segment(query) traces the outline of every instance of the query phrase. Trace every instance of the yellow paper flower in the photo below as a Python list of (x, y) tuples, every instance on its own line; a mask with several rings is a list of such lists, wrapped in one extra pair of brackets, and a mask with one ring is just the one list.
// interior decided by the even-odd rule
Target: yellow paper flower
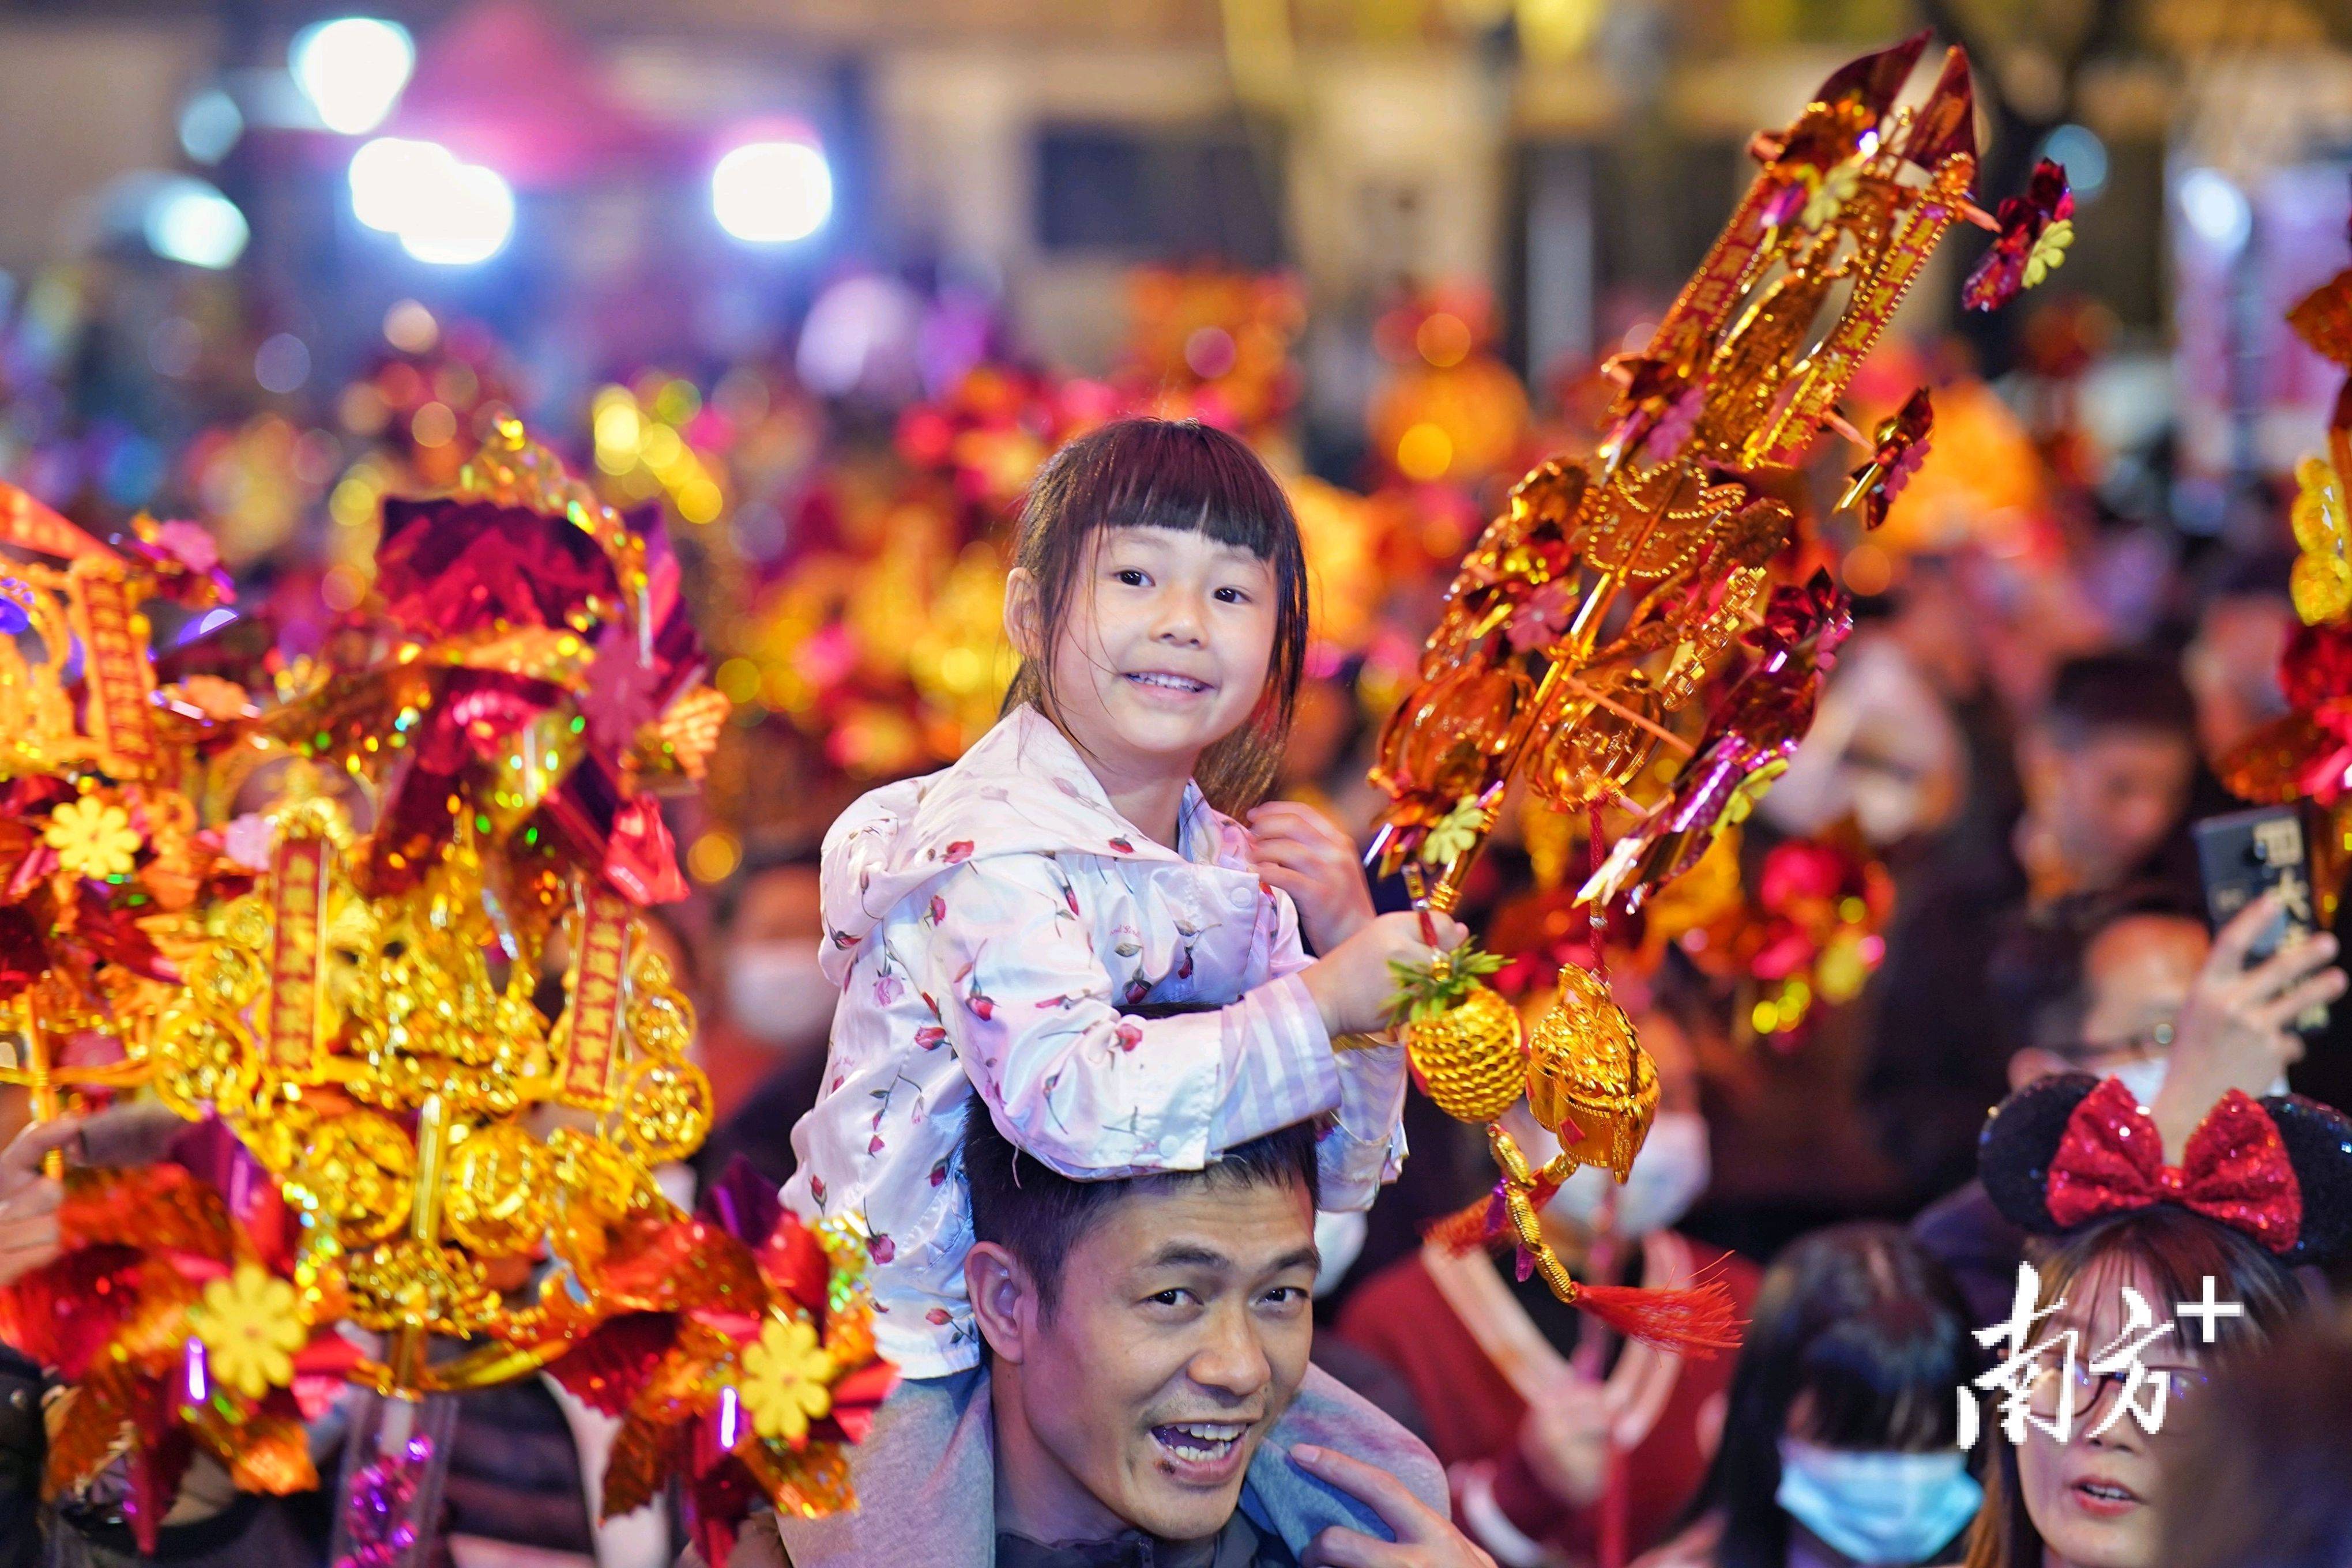
[(1801, 222), (1807, 229), (1818, 229), (1834, 220), (1847, 202), (1860, 192), (1862, 180), (1860, 169), (1850, 161), (1831, 170), (1816, 183), (1809, 180), (1811, 189), (1801, 215)]
[(1475, 796), (1465, 798), (1454, 810), (1429, 829), (1420, 850), (1421, 859), (1427, 864), (1443, 865), (1477, 847), (1484, 829), (1484, 811)]
[(755, 1430), (761, 1437), (797, 1445), (804, 1441), (811, 1420), (828, 1415), (831, 1406), (830, 1384), (837, 1370), (833, 1355), (819, 1345), (814, 1329), (804, 1322), (771, 1318), (763, 1326), (760, 1339), (743, 1355), (744, 1382), (740, 1396), (751, 1413)]
[(58, 852), (62, 867), (72, 875), (100, 879), (130, 873), (142, 839), (131, 827), (128, 812), (120, 807), (87, 798), (68, 802), (55, 810), (44, 832), (45, 841)]
[(2071, 219), (2060, 219), (2048, 226), (2036, 239), (2028, 256), (2022, 274), (2023, 286), (2027, 287), (2036, 287), (2052, 272), (2063, 264), (2066, 252), (2074, 241), (2074, 230)]
[(289, 1385), (293, 1376), (292, 1355), (310, 1336), (299, 1315), (297, 1293), (289, 1283), (249, 1261), (205, 1288), (195, 1318), (196, 1332), (205, 1345), (213, 1378), (251, 1398), (260, 1398), (273, 1387)]

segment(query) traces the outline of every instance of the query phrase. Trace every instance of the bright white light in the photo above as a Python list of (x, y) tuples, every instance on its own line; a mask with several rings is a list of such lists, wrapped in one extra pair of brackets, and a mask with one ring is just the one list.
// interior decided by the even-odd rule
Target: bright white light
[(2236, 254), (2251, 236), (2252, 211), (2246, 197), (2227, 177), (2210, 168), (2192, 169), (2180, 182), (2179, 195), (2183, 214), (2198, 234), (2224, 253)]
[(349, 17), (315, 25), (297, 33), (289, 48), (289, 64), (295, 81), (329, 130), (346, 134), (362, 134), (383, 122), (406, 85), (415, 60), (413, 43), (407, 31), (397, 24), (372, 18)]
[(362, 144), (353, 155), (348, 172), (354, 214), (364, 225), (396, 235), (420, 220), (444, 192), (455, 183), (459, 165), (455, 156), (436, 143), (394, 138), (380, 138)]
[(168, 176), (156, 183), (145, 206), (142, 225), (148, 243), (156, 254), (167, 259), (208, 269), (223, 269), (236, 263), (249, 240), (249, 225), (238, 208), (213, 186), (189, 176)]
[(757, 141), (736, 147), (718, 161), (711, 180), (713, 211), (722, 229), (739, 240), (759, 244), (782, 244), (804, 239), (824, 225), (833, 207), (833, 180), (822, 151), (804, 141)]
[(497, 172), (481, 165), (455, 165), (447, 186), (398, 231), (404, 248), (416, 260), (437, 265), (471, 265), (485, 261), (503, 248), (512, 233), (515, 214), (514, 197), (507, 183)]
[(205, 165), (218, 162), (234, 147), (245, 130), (243, 115), (228, 94), (215, 87), (195, 95), (182, 110), (177, 128), (181, 146), (191, 159)]
[(2109, 155), (2104, 141), (2087, 127), (2072, 122), (2054, 129), (2045, 141), (2042, 155), (2060, 163), (2066, 171), (2069, 186), (2077, 197), (2086, 201), (2095, 197), (2105, 187), (2109, 175)]
[(464, 164), (436, 143), (383, 137), (363, 144), (353, 155), (349, 176), (354, 215), (367, 226), (398, 235), (410, 256), (437, 265), (469, 265), (488, 259), (505, 246), (511, 235), (516, 213), (511, 190), (501, 177), (487, 167)]

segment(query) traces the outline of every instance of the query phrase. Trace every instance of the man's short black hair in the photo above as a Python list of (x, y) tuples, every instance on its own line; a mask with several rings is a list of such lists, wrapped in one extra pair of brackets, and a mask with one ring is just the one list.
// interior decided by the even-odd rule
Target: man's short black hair
[(2105, 731), (2127, 730), (2171, 734), (2194, 746), (2196, 716), (2194, 701), (2180, 673), (2177, 658), (2153, 652), (2114, 652), (2073, 658), (2059, 665), (2040, 716), (2041, 724), (2062, 744), (2080, 744)]
[(1163, 1191), (1196, 1182), (1245, 1187), (1294, 1185), (1304, 1189), (1312, 1206), (1320, 1202), (1314, 1124), (1302, 1122), (1234, 1147), (1198, 1172), (1175, 1172), (1128, 1179), (1071, 1180), (1021, 1150), (999, 1130), (984, 1102), (975, 1095), (969, 1103), (961, 1143), (975, 1239), (1001, 1246), (1021, 1263), (1037, 1287), (1041, 1312), (1050, 1317), (1057, 1302), (1064, 1260), (1078, 1239), (1118, 1199), (1135, 1192)]

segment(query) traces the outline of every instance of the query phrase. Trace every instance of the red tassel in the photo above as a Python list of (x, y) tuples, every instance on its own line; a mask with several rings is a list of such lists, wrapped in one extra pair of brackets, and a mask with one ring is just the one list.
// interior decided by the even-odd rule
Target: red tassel
[(1627, 1338), (1639, 1340), (1666, 1351), (1703, 1360), (1739, 1346), (1742, 1327), (1728, 1291), (1720, 1281), (1706, 1281), (1688, 1287), (1667, 1289), (1579, 1284), (1572, 1304)]

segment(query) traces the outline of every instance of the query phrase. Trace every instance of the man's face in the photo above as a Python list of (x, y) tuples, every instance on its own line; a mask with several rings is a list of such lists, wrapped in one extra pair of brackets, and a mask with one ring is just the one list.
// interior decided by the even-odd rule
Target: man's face
[(1303, 1186), (1217, 1182), (1136, 1193), (1117, 1202), (1066, 1254), (1055, 1312), (1041, 1322), (1032, 1302), (1022, 1310), (1022, 1416), (1054, 1468), (1108, 1514), (1107, 1533), (1131, 1527), (1173, 1541), (1213, 1535), (1231, 1520), (1255, 1448), (1294, 1396), (1307, 1366), (1312, 1333), (1310, 1295), (1317, 1265), (1311, 1204)]
[(2085, 1071), (2104, 1077), (2126, 1070), (2137, 1062), (2166, 1056), (2180, 1012), (2211, 947), (2205, 925), (2190, 916), (2149, 913), (2122, 916), (2105, 925), (2091, 939), (2083, 956), (2084, 1010), (2074, 1038), (2022, 1048), (2011, 1061), (2009, 1077), (2013, 1090), (2054, 1072)]
[(2098, 932), (2084, 953), (2084, 976), (2088, 995), (2081, 1044), (2089, 1049), (2082, 1063), (2086, 1070), (2105, 1073), (2120, 1063), (2161, 1051), (2211, 945), (2204, 925), (2191, 918), (2164, 915), (2140, 915), (2116, 920)]
[(2160, 730), (2100, 729), (2069, 746), (2044, 733), (2030, 737), (2024, 781), (2030, 811), (2063, 853), (2075, 887), (2100, 890), (2118, 884), (2154, 851), (2179, 821), (2186, 804), (2195, 761), (2186, 737)]

